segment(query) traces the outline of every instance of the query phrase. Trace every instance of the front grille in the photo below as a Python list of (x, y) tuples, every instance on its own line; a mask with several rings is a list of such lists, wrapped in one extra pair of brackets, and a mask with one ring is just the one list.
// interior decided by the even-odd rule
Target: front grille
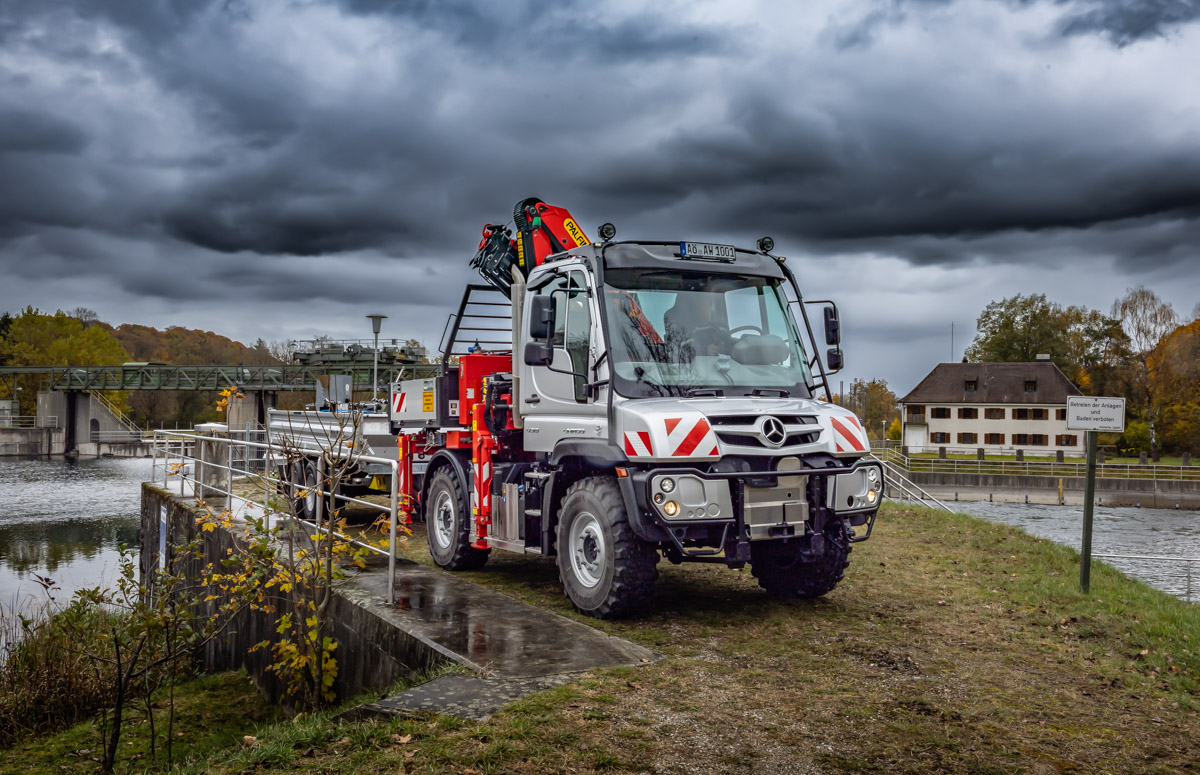
[(757, 450), (773, 451), (785, 448), (814, 443), (818, 440), (821, 432), (820, 428), (809, 428), (818, 424), (816, 416), (806, 415), (772, 415), (782, 422), (787, 435), (783, 444), (778, 447), (772, 447), (758, 437), (758, 424), (763, 415), (738, 414), (707, 417), (721, 443), (726, 445)]

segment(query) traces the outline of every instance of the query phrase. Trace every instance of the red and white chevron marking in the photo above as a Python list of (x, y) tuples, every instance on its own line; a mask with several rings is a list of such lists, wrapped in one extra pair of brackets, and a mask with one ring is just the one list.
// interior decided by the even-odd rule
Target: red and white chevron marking
[(665, 418), (665, 425), (667, 433), (667, 448), (671, 457), (690, 457), (694, 456), (711, 457), (718, 455), (716, 436), (707, 420), (703, 417), (698, 417), (694, 421), (681, 418)]
[(638, 431), (624, 433), (624, 450), (627, 456), (632, 458), (639, 457), (649, 457), (653, 455), (651, 440), (649, 432), (645, 431)]
[(400, 413), (405, 410), (406, 402), (406, 394), (402, 392), (403, 393), (396, 393), (392, 395), (392, 408), (394, 413)]
[(831, 417), (830, 421), (834, 431), (834, 438), (837, 452), (862, 452), (867, 450), (860, 436), (862, 429), (856, 417), (848, 415), (840, 417)]
[(490, 462), (481, 463), (476, 460), (473, 464), (474, 472), (474, 487), (472, 491), (472, 503), (474, 515), (490, 515), (491, 475), (492, 466)]

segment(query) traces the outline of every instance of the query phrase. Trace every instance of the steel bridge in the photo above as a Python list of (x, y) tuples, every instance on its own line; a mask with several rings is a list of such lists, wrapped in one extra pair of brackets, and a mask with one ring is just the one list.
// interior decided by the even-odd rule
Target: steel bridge
[[(371, 390), (372, 386), (373, 363), (368, 359), (364, 362), (345, 364), (260, 365), (198, 365), (128, 364), (113, 366), (41, 366), (0, 368), (0, 385), (8, 386), (10, 395), (14, 395), (16, 377), (26, 375), (47, 377), (46, 389), (57, 391), (119, 391), (128, 390), (217, 391), (228, 388), (253, 391), (314, 391), (321, 377), (350, 376), (353, 389)], [(401, 380), (436, 376), (440, 368), (438, 364), (416, 363), (404, 364), (380, 362), (378, 369), (380, 386)]]

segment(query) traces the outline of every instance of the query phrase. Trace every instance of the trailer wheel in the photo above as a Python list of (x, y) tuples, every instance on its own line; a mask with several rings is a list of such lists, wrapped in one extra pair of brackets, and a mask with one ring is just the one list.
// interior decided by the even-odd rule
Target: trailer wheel
[(569, 488), (561, 504), (557, 528), (557, 563), (565, 594), (580, 613), (604, 619), (623, 616), (646, 604), (650, 600), (657, 575), (658, 554), (654, 546), (639, 539), (632, 530), (617, 483), (612, 478), (596, 476), (580, 480)]
[(449, 467), (442, 467), (434, 474), (425, 498), (425, 516), (430, 554), (438, 566), (454, 571), (478, 569), (486, 563), (490, 550), (471, 547), (471, 521), (464, 488), (460, 480)]
[(320, 483), (316, 466), (312, 461), (301, 460), (294, 464), (293, 480), (294, 484), (293, 496), (296, 500), (295, 508), (297, 516), (306, 520), (315, 520), (317, 512), (316, 508)]
[(832, 591), (843, 578), (845, 569), (848, 565), (851, 548), (848, 529), (844, 521), (835, 519), (827, 525), (821, 540), (823, 550), (814, 557), (806, 559), (801, 556), (797, 544), (777, 541), (751, 543), (751, 569), (759, 584), (772, 596), (782, 599), (815, 598)]

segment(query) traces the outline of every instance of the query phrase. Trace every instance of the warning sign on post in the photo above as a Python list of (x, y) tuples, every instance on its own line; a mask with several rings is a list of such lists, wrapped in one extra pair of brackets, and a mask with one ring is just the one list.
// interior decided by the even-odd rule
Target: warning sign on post
[(1113, 432), (1123, 432), (1125, 428), (1125, 398), (1072, 396), (1067, 399), (1066, 427), (1070, 430)]

